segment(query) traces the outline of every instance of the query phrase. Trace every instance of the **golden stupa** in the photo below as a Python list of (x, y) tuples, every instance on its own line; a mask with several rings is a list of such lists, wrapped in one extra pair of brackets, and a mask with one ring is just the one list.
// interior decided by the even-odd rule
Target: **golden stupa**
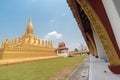
[(52, 43), (52, 41), (46, 40), (42, 40), (38, 38), (34, 35), (34, 31), (32, 23), (32, 21), (30, 18), (26, 29), (26, 30), (25, 34), (23, 36), (16, 39), (12, 39), (11, 41), (8, 39), (6, 39), (6, 40), (2, 42), (0, 49), (0, 60), (16, 59), (31, 58), (40, 57), (55, 56), (56, 56), (55, 52), (55, 48), (53, 48)]

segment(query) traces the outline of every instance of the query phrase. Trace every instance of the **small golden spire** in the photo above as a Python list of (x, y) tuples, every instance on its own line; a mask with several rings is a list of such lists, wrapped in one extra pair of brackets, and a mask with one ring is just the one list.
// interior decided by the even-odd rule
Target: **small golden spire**
[(30, 16), (29, 21), (29, 23), (28, 24), (32, 26), (32, 18)]
[(34, 31), (32, 23), (32, 19), (30, 17), (29, 20), (26, 30), (27, 33), (34, 33)]

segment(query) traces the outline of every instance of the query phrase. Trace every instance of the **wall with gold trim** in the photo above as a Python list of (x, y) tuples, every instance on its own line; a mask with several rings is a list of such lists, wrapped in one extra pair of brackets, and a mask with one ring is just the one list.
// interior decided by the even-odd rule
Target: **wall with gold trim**
[(110, 64), (113, 65), (120, 65), (120, 61), (119, 56), (118, 56), (114, 46), (113, 45), (113, 44), (110, 37), (109, 36), (103, 24), (94, 10), (90, 4), (88, 0), (77, 0), (77, 1), (81, 6), (83, 10), (84, 10), (90, 21), (93, 27), (93, 28), (97, 34), (100, 40), (105, 51)]

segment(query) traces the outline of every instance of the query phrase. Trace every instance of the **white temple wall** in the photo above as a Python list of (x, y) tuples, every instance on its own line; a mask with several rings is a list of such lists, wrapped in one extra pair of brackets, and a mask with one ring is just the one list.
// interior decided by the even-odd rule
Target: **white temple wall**
[(112, 27), (116, 40), (119, 48), (120, 48), (120, 3), (119, 5), (120, 1), (120, 0), (102, 0), (103, 4), (107, 14)]
[(119, 15), (120, 18), (120, 0), (112, 0), (116, 8)]
[(99, 38), (98, 37), (96, 32), (92, 29), (93, 33), (93, 35), (97, 49), (98, 54), (99, 58), (104, 59), (106, 61), (108, 61), (106, 55), (106, 54), (103, 48), (102, 43), (101, 43)]

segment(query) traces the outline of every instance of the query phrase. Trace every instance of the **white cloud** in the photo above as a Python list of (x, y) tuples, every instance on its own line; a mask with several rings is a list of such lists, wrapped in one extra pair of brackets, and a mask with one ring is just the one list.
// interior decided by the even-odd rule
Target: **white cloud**
[(55, 19), (51, 19), (50, 22), (53, 23), (55, 22)]
[(63, 13), (62, 16), (65, 16), (67, 14)]
[(55, 32), (57, 31), (53, 31), (49, 33), (45, 36), (45, 40), (54, 40), (62, 38), (63, 35), (59, 33)]

